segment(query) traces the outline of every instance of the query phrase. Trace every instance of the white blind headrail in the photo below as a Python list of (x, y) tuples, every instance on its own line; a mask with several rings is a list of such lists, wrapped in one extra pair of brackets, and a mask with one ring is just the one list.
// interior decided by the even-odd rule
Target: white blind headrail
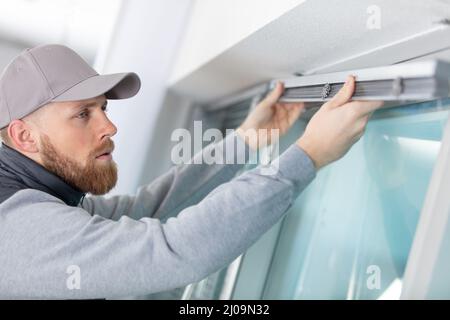
[(285, 101), (299, 102), (302, 101), (306, 102), (325, 101), (330, 100), (339, 90), (343, 85), (348, 75), (354, 75), (356, 79), (356, 87), (353, 97), (362, 100), (373, 100), (396, 101), (419, 100), (436, 99), (448, 97), (449, 95), (450, 64), (439, 60), (432, 60), (428, 61), (412, 62), (388, 66), (316, 75), (304, 76), (275, 80), (271, 82), (271, 87), (275, 86), (276, 81), (282, 80), (285, 85), (285, 91), (280, 100)]

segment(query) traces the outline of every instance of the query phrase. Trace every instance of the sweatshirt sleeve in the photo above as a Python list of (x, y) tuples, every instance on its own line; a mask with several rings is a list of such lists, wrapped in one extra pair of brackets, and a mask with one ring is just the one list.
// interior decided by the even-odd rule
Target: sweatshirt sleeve
[[(237, 161), (237, 159), (247, 159), (252, 152), (245, 142), (233, 132), (219, 142), (210, 145), (194, 156), (190, 163), (176, 166), (150, 184), (139, 188), (136, 195), (121, 195), (108, 198), (101, 196), (91, 196), (84, 199), (82, 207), (93, 215), (97, 214), (109, 219), (117, 220), (124, 215), (137, 219), (148, 217), (158, 218), (163, 220), (176, 215), (183, 209), (198, 203), (210, 192), (219, 185), (232, 179), (244, 165), (245, 161)], [(232, 154), (227, 163), (221, 163), (208, 164), (203, 160), (204, 154), (221, 153), (223, 159)]]
[[(196, 205), (187, 207), (176, 217), (171, 217), (164, 224), (159, 219), (144, 217), (138, 220), (123, 215), (116, 221), (97, 215), (92, 215), (81, 208), (68, 207), (56, 198), (38, 191), (21, 191), (3, 204), (1, 210), (6, 213), (0, 225), (0, 256), (3, 260), (0, 275), (0, 298), (42, 298), (75, 299), (108, 298), (148, 294), (172, 289), (198, 281), (228, 264), (247, 249), (262, 235), (281, 218), (299, 194), (315, 178), (315, 169), (309, 157), (294, 144), (271, 165), (276, 169), (273, 175), (263, 175), (260, 168), (249, 171), (215, 189)], [(70, 289), (71, 270), (79, 270), (79, 288)]]

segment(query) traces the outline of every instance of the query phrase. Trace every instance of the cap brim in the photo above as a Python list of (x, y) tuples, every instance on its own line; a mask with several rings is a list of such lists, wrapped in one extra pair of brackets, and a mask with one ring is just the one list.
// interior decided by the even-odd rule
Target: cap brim
[(94, 98), (104, 94), (107, 99), (125, 99), (130, 98), (136, 95), (140, 89), (141, 83), (139, 76), (135, 73), (116, 73), (118, 74), (99, 75), (91, 77), (77, 84), (52, 100), (56, 102), (84, 100)]

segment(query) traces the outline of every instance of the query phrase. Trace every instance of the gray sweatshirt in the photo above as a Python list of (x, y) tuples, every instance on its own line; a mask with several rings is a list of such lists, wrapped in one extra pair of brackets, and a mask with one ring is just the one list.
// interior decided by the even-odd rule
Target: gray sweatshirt
[[(279, 168), (275, 175), (262, 175), (260, 167), (234, 177), (243, 165), (208, 164), (191, 164), (176, 166), (149, 185), (140, 188), (135, 196), (87, 197), (80, 206), (69, 206), (58, 198), (42, 191), (30, 189), (20, 190), (0, 204), (0, 298), (13, 299), (73, 299), (110, 298), (141, 295), (177, 288), (200, 280), (230, 263), (247, 249), (283, 216), (298, 195), (315, 178), (315, 171), (312, 161), (298, 146), (292, 145), (273, 163)], [(233, 134), (220, 142), (209, 146), (219, 152), (245, 144), (240, 138)]]

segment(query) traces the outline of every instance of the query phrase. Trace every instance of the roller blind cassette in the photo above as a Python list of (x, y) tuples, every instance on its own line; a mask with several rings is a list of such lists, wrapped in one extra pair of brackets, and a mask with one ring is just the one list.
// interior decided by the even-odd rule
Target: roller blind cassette
[[(312, 102), (327, 101), (331, 99), (342, 87), (348, 75), (354, 75), (356, 79), (356, 86), (353, 98), (363, 100), (403, 101), (414, 100), (423, 100), (443, 98), (448, 97), (450, 89), (449, 83), (450, 73), (450, 64), (442, 61), (435, 60), (425, 61), (406, 63), (389, 66), (356, 70), (318, 75), (303, 76), (286, 79), (278, 79), (285, 83), (285, 91), (280, 100), (293, 102), (297, 101)], [(274, 80), (271, 84), (272, 88), (278, 80)]]

